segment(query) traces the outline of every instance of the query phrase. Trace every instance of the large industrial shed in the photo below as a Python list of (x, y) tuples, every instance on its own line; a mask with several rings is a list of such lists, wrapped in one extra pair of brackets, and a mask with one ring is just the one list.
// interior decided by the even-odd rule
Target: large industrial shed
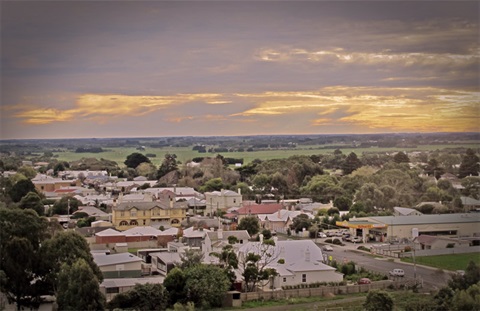
[(390, 216), (368, 217), (358, 218), (347, 221), (337, 222), (337, 226), (349, 228), (355, 234), (363, 237), (364, 241), (387, 241), (408, 239), (410, 240), (419, 235), (434, 235), (456, 237), (480, 237), (480, 213), (459, 213), (457, 214), (444, 214), (401, 216)]

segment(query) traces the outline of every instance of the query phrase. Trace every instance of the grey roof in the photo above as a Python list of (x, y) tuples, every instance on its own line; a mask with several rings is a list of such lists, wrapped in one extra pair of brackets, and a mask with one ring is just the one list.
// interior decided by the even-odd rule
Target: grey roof
[(400, 214), (406, 216), (412, 213), (412, 212), (417, 214), (421, 213), (415, 209), (410, 208), (398, 207), (394, 207), (394, 210), (398, 212)]
[(164, 276), (158, 276), (156, 277), (134, 278), (124, 278), (104, 279), (104, 280), (100, 285), (100, 287), (110, 288), (115, 287), (132, 287), (136, 284), (148, 284), (146, 283), (155, 284), (162, 284), (165, 278)]
[(480, 200), (477, 200), (473, 198), (469, 197), (461, 196), (461, 200), (463, 205), (471, 205), (480, 206)]
[(431, 224), (459, 223), (480, 223), (480, 213), (458, 213), (454, 214), (437, 214), (427, 215), (397, 216), (390, 216), (368, 217), (355, 219), (366, 221), (370, 220), (374, 222), (388, 225), (392, 225)]
[(177, 252), (155, 252), (150, 254), (151, 257), (156, 257), (165, 263), (179, 263), (181, 262), (181, 258), (179, 253)]
[(108, 255), (102, 254), (93, 254), (93, 257), (94, 261), (99, 267), (111, 265), (122, 264), (130, 263), (135, 262), (140, 262), (143, 260), (142, 259), (132, 254), (128, 253), (119, 253), (117, 254), (112, 254)]
[[(154, 208), (157, 207), (161, 209), (170, 209), (170, 202), (168, 201), (157, 201), (153, 202), (124, 202), (117, 205), (114, 209), (117, 210), (129, 210), (133, 208), (135, 208), (139, 210), (149, 210)], [(187, 204), (184, 202), (174, 202), (173, 204), (173, 208), (183, 209), (187, 209)]]
[(221, 235), (222, 233), (223, 238), (221, 239), (218, 238), (219, 232), (217, 231), (211, 232), (207, 232), (207, 234), (212, 242), (214, 241), (223, 240), (228, 240), (229, 235), (230, 236), (234, 236), (239, 240), (246, 240), (250, 239), (250, 236), (246, 230), (236, 230), (234, 231), (222, 231)]

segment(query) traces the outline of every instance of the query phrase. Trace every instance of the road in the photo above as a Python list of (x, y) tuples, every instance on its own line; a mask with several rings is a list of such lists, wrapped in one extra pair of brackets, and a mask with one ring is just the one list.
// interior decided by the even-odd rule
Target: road
[[(359, 245), (348, 244), (345, 246), (332, 245), (333, 251), (329, 252), (324, 252), (338, 262), (342, 263), (346, 261), (352, 261), (368, 270), (388, 275), (389, 271), (395, 268), (399, 268), (405, 270), (405, 278), (414, 280), (416, 274), (416, 279), (422, 279), (423, 281), (424, 288), (438, 289), (446, 285), (450, 277), (449, 273), (441, 272), (437, 269), (433, 268), (428, 268), (417, 265), (416, 267), (412, 264), (400, 262), (398, 259), (394, 261), (385, 257), (377, 258), (365, 252), (355, 250)], [(322, 245), (321, 241), (317, 241), (318, 245)]]

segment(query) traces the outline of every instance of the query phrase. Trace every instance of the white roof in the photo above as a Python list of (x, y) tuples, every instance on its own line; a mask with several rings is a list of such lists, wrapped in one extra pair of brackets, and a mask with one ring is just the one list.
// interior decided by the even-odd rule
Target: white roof
[[(310, 254), (309, 257), (310, 257), (309, 262), (323, 262), (323, 254), (320, 248), (311, 240), (287, 240), (285, 241), (277, 241), (274, 248), (271, 253), (279, 259), (284, 259), (286, 265), (294, 263), (301, 263), (306, 262), (306, 255), (307, 249)], [(243, 245), (239, 250), (240, 252), (247, 253), (252, 252), (254, 253), (261, 248), (259, 248), (260, 242), (250, 242)]]
[(201, 229), (203, 230), (194, 229), (194, 227), (189, 227), (183, 231), (183, 236), (189, 238), (193, 238), (197, 237), (204, 238), (207, 232), (212, 232), (208, 229)]
[(119, 253), (117, 254), (112, 254), (108, 255), (104, 254), (92, 254), (93, 256), (94, 261), (99, 267), (106, 266), (110, 265), (123, 264), (142, 261), (142, 259), (132, 254), (128, 253)]

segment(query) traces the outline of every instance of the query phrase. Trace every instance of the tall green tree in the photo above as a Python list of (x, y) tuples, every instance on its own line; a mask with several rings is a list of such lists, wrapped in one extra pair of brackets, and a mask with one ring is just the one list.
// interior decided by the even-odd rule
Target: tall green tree
[(37, 214), (41, 216), (44, 215), (44, 206), (42, 202), (42, 200), (36, 192), (29, 192), (28, 194), (23, 197), (20, 201), (18, 206), (23, 209), (31, 209), (37, 212)]
[(303, 229), (308, 230), (309, 230), (312, 225), (312, 220), (305, 214), (301, 214), (293, 218), (293, 220), (291, 226), (290, 226), (293, 231), (294, 229), (296, 233), (303, 231)]
[(163, 176), (173, 171), (178, 170), (177, 158), (176, 154), (171, 154), (167, 153), (164, 157), (163, 161), (159, 168), (157, 172), (157, 178), (161, 178)]
[(193, 302), (197, 308), (209, 309), (221, 307), (225, 294), (230, 287), (230, 281), (222, 268), (212, 265), (201, 264), (189, 268), (185, 270), (185, 276), (186, 280), (185, 285), (187, 300)]
[(257, 217), (253, 216), (248, 216), (241, 219), (239, 225), (237, 226), (237, 230), (245, 230), (252, 236), (258, 233), (260, 229), (260, 225)]
[(186, 277), (184, 272), (180, 267), (175, 267), (168, 273), (164, 280), (163, 284), (169, 294), (169, 305), (173, 305), (178, 302), (179, 303), (186, 303), (186, 287), (185, 289)]
[(150, 159), (144, 155), (140, 153), (135, 152), (127, 156), (126, 160), (124, 162), (125, 165), (129, 168), (135, 169), (139, 164), (144, 163), (151, 163)]
[(410, 160), (407, 154), (403, 152), (399, 152), (394, 155), (393, 159), (395, 163), (410, 163)]
[(62, 264), (66, 264), (71, 267), (77, 259), (83, 259), (88, 265), (98, 281), (103, 281), (103, 276), (100, 270), (93, 260), (93, 256), (91, 255), (89, 246), (85, 238), (75, 231), (64, 231), (58, 233), (52, 238), (45, 241), (42, 245), (40, 256), (42, 259), (42, 272), (45, 276), (44, 278), (46, 286), (50, 291), (53, 294), (57, 292), (59, 288), (59, 282), (58, 277)]
[(70, 310), (74, 311), (79, 310), (103, 310), (104, 308), (105, 299), (99, 288), (99, 280), (96, 275), (92, 270), (89, 264), (82, 258), (77, 258), (71, 265), (63, 262), (58, 277), (58, 289), (56, 297), (56, 301), (58, 305), (59, 310)]
[(344, 175), (352, 174), (351, 173), (362, 166), (362, 164), (360, 160), (358, 159), (357, 155), (353, 152), (351, 152), (345, 159), (342, 165), (342, 168)]
[(9, 193), (10, 196), (13, 202), (20, 202), (21, 199), (30, 192), (36, 192), (35, 186), (34, 185), (31, 180), (27, 179), (22, 179), (15, 183), (12, 187)]
[(0, 274), (2, 275), (0, 283), (0, 290), (6, 295), (9, 302), (16, 304), (18, 309), (25, 307), (34, 307), (38, 306), (40, 293), (38, 283), (40, 284), (38, 262), (42, 259), (38, 254), (41, 242), (48, 238), (48, 221), (44, 218), (39, 217), (36, 212), (30, 209), (6, 208), (0, 208)]
[(459, 173), (458, 171), (459, 178), (463, 178), (471, 175), (472, 176), (478, 176), (479, 174), (480, 169), (479, 158), (476, 154), (474, 150), (470, 149), (467, 149), (465, 154), (462, 159), (462, 161), (459, 168)]

